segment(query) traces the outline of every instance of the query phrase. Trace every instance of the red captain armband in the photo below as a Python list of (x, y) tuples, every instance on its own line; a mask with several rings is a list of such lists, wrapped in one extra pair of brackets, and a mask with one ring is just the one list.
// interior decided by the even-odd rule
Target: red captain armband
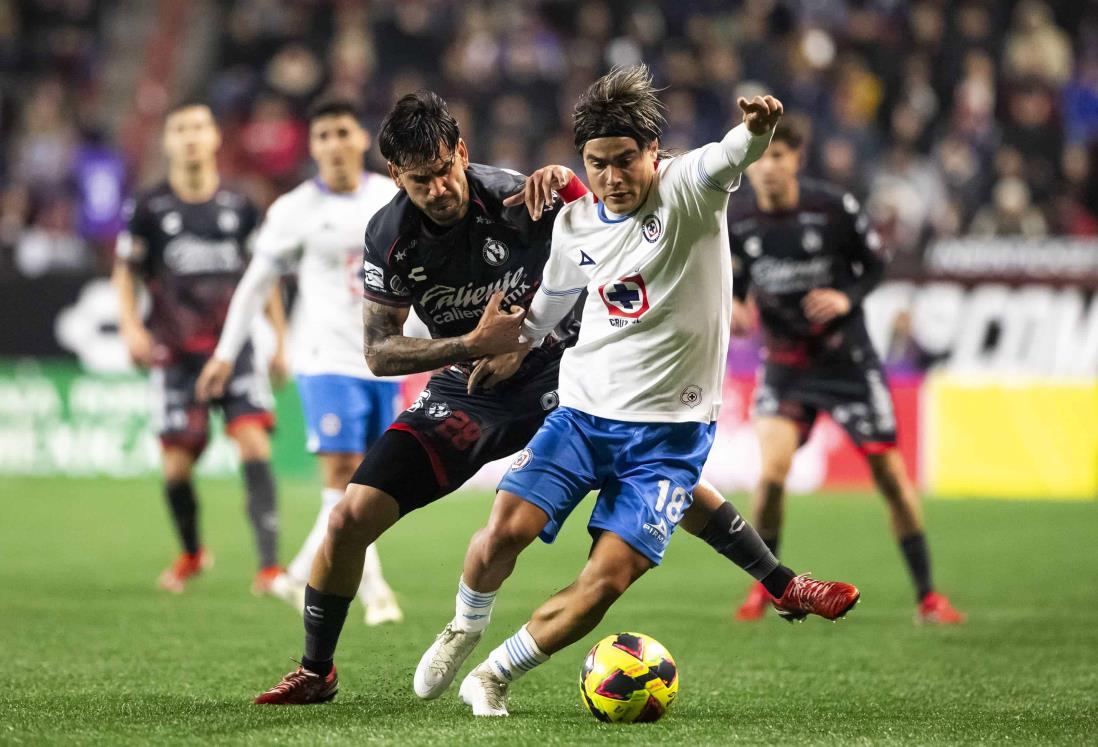
[(558, 190), (558, 194), (565, 203), (571, 203), (583, 197), (588, 194), (588, 190), (578, 176), (573, 173), (572, 178), (562, 189)]

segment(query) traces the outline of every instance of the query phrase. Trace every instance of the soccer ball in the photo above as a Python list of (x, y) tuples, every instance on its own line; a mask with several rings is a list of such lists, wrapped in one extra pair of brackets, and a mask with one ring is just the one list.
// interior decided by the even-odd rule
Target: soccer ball
[(672, 657), (665, 647), (653, 638), (644, 634), (627, 632), (608, 636), (597, 643), (585, 658), (580, 675), (580, 691), (583, 702), (589, 711), (601, 721), (618, 723), (651, 722), (661, 718), (675, 698), (679, 687), (677, 667)]

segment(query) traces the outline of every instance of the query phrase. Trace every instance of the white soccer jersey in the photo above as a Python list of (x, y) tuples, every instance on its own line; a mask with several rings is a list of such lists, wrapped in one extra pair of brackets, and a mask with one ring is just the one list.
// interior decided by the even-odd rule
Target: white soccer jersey
[[(770, 136), (750, 137), (743, 125), (721, 141), (661, 162), (646, 201), (630, 216), (614, 216), (591, 197), (563, 206), (554, 226), (552, 251), (527, 322), (527, 332), (536, 340), (564, 301), (587, 291), (578, 343), (565, 352), (560, 371), (559, 403), (601, 417), (632, 422), (713, 422), (720, 407), (728, 344), (732, 297), (732, 272), (725, 214), (730, 191), (736, 188), (741, 169), (764, 151)], [(736, 146), (740, 155), (715, 178), (708, 164), (721, 161), (723, 153), (706, 151)]]
[(291, 327), (293, 369), (300, 374), (337, 374), (373, 379), (378, 378), (368, 368), (363, 353), (362, 295), (363, 247), (365, 228), (372, 216), (392, 199), (398, 188), (387, 176), (365, 172), (355, 193), (332, 193), (317, 179), (306, 181), (273, 203), (255, 240), (254, 256), (275, 261), (283, 274), (297, 269), (299, 294)]

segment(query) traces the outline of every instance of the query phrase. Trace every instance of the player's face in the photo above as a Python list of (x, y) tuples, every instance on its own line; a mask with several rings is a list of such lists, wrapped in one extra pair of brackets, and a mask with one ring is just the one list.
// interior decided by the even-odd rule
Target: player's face
[(655, 172), (654, 165), (657, 157), (658, 143), (654, 141), (642, 150), (632, 137), (605, 137), (590, 140), (584, 145), (583, 154), (588, 181), (593, 192), (614, 213), (625, 214), (636, 210), (647, 196)]
[(794, 185), (801, 161), (800, 150), (791, 148), (786, 142), (778, 141), (772, 143), (760, 158), (748, 167), (746, 172), (751, 183), (756, 192), (774, 196), (784, 195)]
[(317, 118), (310, 126), (310, 154), (317, 164), (321, 180), (330, 188), (337, 191), (348, 189), (362, 169), (364, 155), (370, 144), (369, 136), (353, 116), (345, 114)]
[(193, 166), (212, 160), (221, 144), (220, 132), (209, 108), (205, 106), (191, 106), (172, 113), (165, 122), (164, 141), (164, 150), (171, 162)]
[(464, 217), (468, 209), (468, 184), (465, 173), (469, 162), (467, 150), (463, 140), (459, 138), (456, 149), (452, 151), (445, 146), (440, 147), (440, 157), (432, 163), (409, 169), (400, 169), (391, 163), (388, 167), (390, 175), (399, 187), (405, 191), (414, 205), (418, 208), (433, 222), (442, 226), (454, 225)]

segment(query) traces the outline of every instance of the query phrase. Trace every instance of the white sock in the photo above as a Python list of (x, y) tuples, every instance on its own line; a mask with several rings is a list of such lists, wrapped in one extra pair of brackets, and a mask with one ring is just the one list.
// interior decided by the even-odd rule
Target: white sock
[(333, 488), (325, 488), (322, 492), (322, 499), (321, 508), (312, 529), (298, 552), (287, 568), (287, 573), (293, 578), (303, 583), (307, 583), (310, 577), (312, 565), (316, 555), (322, 545), (327, 532), (328, 521), (331, 510), (343, 497), (344, 491)]
[(542, 652), (524, 625), (512, 636), (490, 653), (487, 662), (492, 671), (502, 680), (506, 682), (513, 682), (531, 670), (549, 659), (549, 655)]
[(373, 599), (384, 596), (392, 595), (391, 589), (383, 577), (379, 554), (376, 545), (372, 543), (367, 548), (366, 552), (362, 579), (359, 586), (360, 601), (367, 607)]
[(456, 597), (455, 616), (452, 625), (454, 629), (465, 632), (481, 632), (488, 626), (496, 592), (489, 592), (485, 593), (474, 591), (467, 586), (462, 577), (459, 581), (458, 593)]

